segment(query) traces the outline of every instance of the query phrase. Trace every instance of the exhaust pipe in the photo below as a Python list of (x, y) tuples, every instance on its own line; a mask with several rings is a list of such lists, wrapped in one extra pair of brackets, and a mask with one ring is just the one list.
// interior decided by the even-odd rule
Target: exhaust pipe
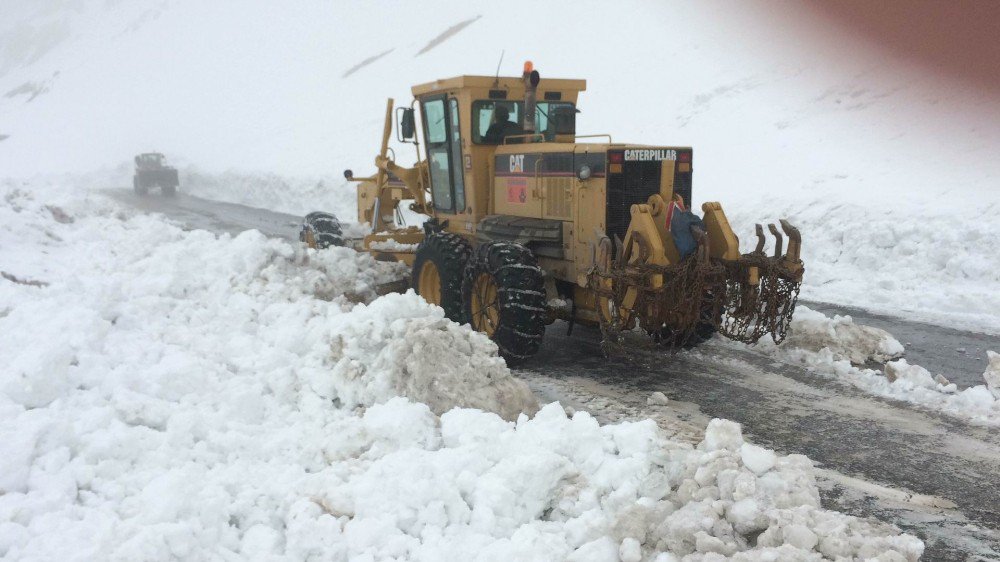
[[(522, 78), (525, 88), (525, 108), (523, 120), (523, 128), (525, 133), (532, 136), (536, 131), (536, 124), (535, 119), (537, 86), (540, 80), (540, 76), (538, 72), (533, 69), (533, 63), (530, 61), (525, 61)], [(533, 137), (527, 137), (529, 142), (533, 142)]]

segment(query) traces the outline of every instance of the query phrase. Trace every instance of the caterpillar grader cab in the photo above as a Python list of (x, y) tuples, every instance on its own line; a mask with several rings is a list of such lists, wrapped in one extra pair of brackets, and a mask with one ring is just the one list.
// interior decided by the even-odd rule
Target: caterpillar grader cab
[[(615, 343), (624, 331), (639, 329), (674, 349), (699, 343), (716, 333), (751, 344), (768, 334), (780, 342), (793, 313), (803, 272), (800, 231), (786, 221), (767, 227), (775, 239), (773, 254), (765, 254), (765, 232), (758, 223), (756, 249), (744, 254), (719, 202), (703, 202), (700, 216), (692, 210), (693, 149), (682, 145), (649, 146), (614, 142), (609, 135), (577, 135), (577, 100), (586, 87), (585, 80), (541, 78), (528, 62), (521, 77), (462, 76), (413, 86), (414, 103), (398, 108), (388, 99), (381, 149), (375, 159), (375, 174), (358, 178), (348, 169), (344, 177), (357, 184), (358, 221), (371, 224), (371, 233), (353, 244), (379, 259), (402, 261), (412, 267), (412, 288), (426, 300), (442, 307), (446, 315), (490, 336), (510, 362), (526, 358), (538, 351), (547, 324), (557, 320), (601, 327), (605, 343)], [(307, 217), (300, 237), (312, 247), (345, 243), (335, 216), (315, 212)], [(397, 140), (412, 143), (418, 155), (411, 168), (399, 165), (389, 145), (395, 115)], [(420, 226), (402, 224), (401, 204), (429, 218)]]
[(146, 195), (150, 189), (159, 188), (162, 195), (169, 196), (175, 195), (179, 185), (178, 172), (176, 168), (165, 165), (164, 160), (164, 155), (159, 153), (145, 153), (135, 156), (135, 171), (133, 179), (134, 191), (139, 195)]

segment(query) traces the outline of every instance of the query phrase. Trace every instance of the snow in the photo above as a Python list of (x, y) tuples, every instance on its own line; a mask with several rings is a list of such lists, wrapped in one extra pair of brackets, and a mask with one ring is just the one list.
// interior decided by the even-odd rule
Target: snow
[(755, 474), (760, 475), (770, 470), (776, 464), (776, 456), (774, 452), (750, 443), (743, 443), (740, 448), (740, 453), (743, 464)]
[(795, 310), (792, 327), (786, 339), (786, 346), (813, 351), (828, 349), (836, 356), (848, 359), (855, 364), (863, 364), (869, 361), (883, 362), (901, 356), (904, 351), (903, 345), (886, 331), (873, 327), (856, 324), (849, 315), (836, 315), (832, 318), (799, 304)]
[[(894, 316), (1000, 335), (1000, 255), (989, 242), (1000, 238), (1000, 221), (994, 220), (1000, 211), (1000, 200), (994, 196), (973, 196), (960, 192), (951, 192), (953, 205), (941, 205), (937, 198), (921, 199), (917, 196), (893, 199), (880, 204), (866, 204), (824, 196), (778, 200), (774, 198), (723, 201), (727, 214), (741, 239), (743, 252), (751, 251), (757, 239), (750, 235), (753, 222), (775, 222), (784, 217), (798, 225), (803, 235), (802, 258), (806, 268), (801, 293), (803, 300), (844, 304)], [(883, 191), (875, 191), (868, 198), (884, 197)], [(773, 250), (769, 239), (767, 252)]]
[(1000, 401), (1000, 354), (992, 351), (987, 351), (989, 364), (983, 376), (987, 387), (996, 400)]
[(419, 244), (413, 243), (408, 244), (399, 242), (394, 239), (386, 239), (388, 240), (374, 242), (370, 244), (370, 248), (374, 250), (393, 252), (415, 252), (418, 245)]
[(410, 293), (377, 297), (375, 286), (398, 272), (365, 256), (342, 249), (311, 251), (249, 231), (235, 237), (181, 229), (158, 216), (135, 214), (102, 197), (56, 188), (2, 184), (0, 193), (0, 261), (11, 274), (48, 283), (40, 286), (0, 280), (0, 558), (14, 560), (131, 560), (247, 558), (282, 560), (438, 560), (478, 554), (480, 559), (577, 560), (662, 559), (703, 560), (720, 551), (748, 560), (816, 555), (877, 556), (917, 560), (924, 545), (890, 526), (821, 509), (812, 466), (808, 458), (752, 448), (732, 421), (712, 420), (698, 446), (670, 440), (652, 420), (602, 425), (584, 411), (570, 415), (556, 402), (539, 408), (484, 336), (445, 320), (441, 311)]
[(667, 396), (663, 393), (659, 391), (654, 391), (647, 399), (647, 404), (653, 406), (664, 406), (668, 404), (669, 400)]
[[(1000, 399), (990, 388), (991, 380), (995, 389), (998, 376), (997, 353), (987, 351), (989, 364), (983, 375), (986, 384), (960, 390), (942, 374), (935, 375), (918, 365), (909, 364), (905, 359), (890, 360), (903, 354), (905, 350), (899, 341), (883, 330), (857, 324), (848, 316), (829, 317), (800, 305), (797, 309), (785, 341), (780, 345), (775, 345), (771, 340), (762, 339), (757, 348), (782, 359), (801, 364), (820, 376), (838, 379), (871, 394), (917, 405), (975, 424), (994, 427), (1000, 426)], [(882, 370), (860, 367), (870, 362), (885, 363)]]
[(330, 344), (333, 363), (328, 383), (342, 405), (347, 407), (368, 406), (392, 396), (406, 396), (426, 404), (438, 415), (458, 405), (494, 411), (512, 421), (522, 412), (533, 413), (537, 408), (537, 402), (524, 384), (512, 377), (503, 360), (497, 356), (495, 345), (486, 337), (445, 319), (442, 310), (436, 307), (429, 314), (427, 304), (410, 290), (404, 295), (388, 295), (368, 305), (359, 305), (351, 314), (334, 318), (331, 325), (335, 335)]

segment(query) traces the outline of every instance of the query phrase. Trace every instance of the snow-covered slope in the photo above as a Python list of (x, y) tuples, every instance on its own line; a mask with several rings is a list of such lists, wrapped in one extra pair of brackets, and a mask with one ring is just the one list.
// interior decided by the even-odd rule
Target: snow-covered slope
[[(128, 159), (138, 151), (163, 150), (182, 166), (186, 189), (200, 195), (299, 213), (322, 207), (353, 218), (353, 192), (339, 176), (344, 168), (367, 171), (377, 146), (386, 96), (408, 104), (410, 85), (457, 74), (492, 74), (503, 50), (502, 73), (516, 75), (523, 60), (531, 59), (544, 76), (587, 77), (579, 124), (580, 133), (613, 133), (615, 140), (695, 146), (695, 200), (724, 200), (740, 234), (750, 235), (753, 222), (786, 213), (803, 226), (808, 271), (803, 296), (1000, 332), (1000, 259), (987, 241), (997, 237), (1000, 106), (992, 93), (931, 73), (810, 15), (808, 6), (790, 2), (740, 5), (722, 2), (575, 2), (571, 5), (529, 2), (333, 3), (310, 0), (291, 8), (268, 2), (169, 0), (154, 5), (93, 0), (48, 0), (44, 2), (5, 2), (0, 20), (0, 135), (0, 176), (107, 170), (91, 184), (128, 185)], [(400, 162), (410, 163), (413, 148), (395, 146)]]

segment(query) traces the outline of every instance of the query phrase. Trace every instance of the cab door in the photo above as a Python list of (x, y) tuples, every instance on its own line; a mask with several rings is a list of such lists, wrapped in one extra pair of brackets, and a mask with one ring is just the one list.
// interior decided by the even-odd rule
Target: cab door
[(424, 99), (421, 103), (433, 202), (435, 210), (443, 214), (463, 214), (466, 208), (458, 103), (456, 99), (442, 95)]

